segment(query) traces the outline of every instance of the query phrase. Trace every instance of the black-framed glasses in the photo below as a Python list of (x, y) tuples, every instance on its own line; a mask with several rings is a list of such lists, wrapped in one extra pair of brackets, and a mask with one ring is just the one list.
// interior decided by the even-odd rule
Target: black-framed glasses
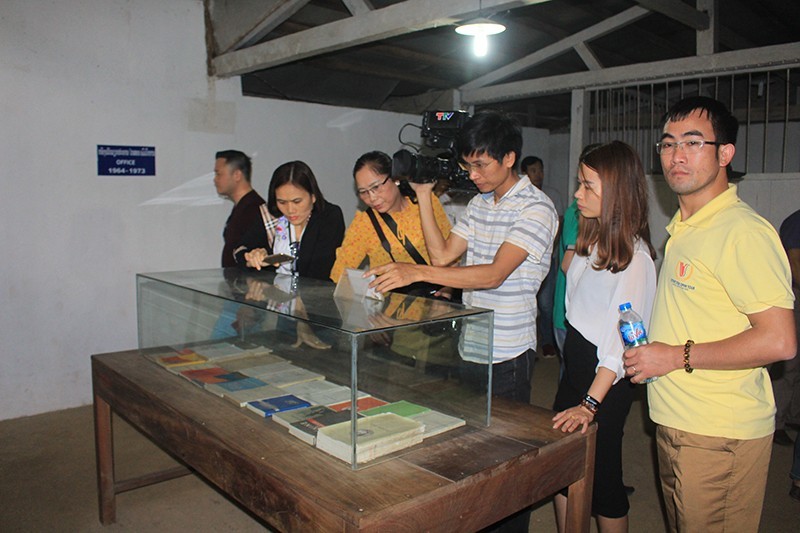
[(363, 189), (357, 189), (358, 196), (362, 198), (366, 198), (372, 195), (377, 193), (383, 185), (384, 185), (390, 180), (391, 176), (387, 176), (384, 180), (370, 187)]
[(695, 154), (700, 152), (705, 145), (718, 145), (722, 144), (715, 141), (701, 140), (688, 140), (684, 141), (664, 141), (655, 143), (656, 152), (660, 155), (667, 155), (673, 153), (678, 147), (682, 147), (685, 153), (690, 153)]

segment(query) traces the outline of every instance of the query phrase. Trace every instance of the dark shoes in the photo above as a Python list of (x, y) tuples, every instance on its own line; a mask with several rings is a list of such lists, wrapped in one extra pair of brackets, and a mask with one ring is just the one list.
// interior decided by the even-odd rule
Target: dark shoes
[(798, 501), (800, 501), (800, 485), (796, 484), (798, 482), (793, 482), (792, 486), (789, 492), (789, 496), (794, 499)]
[(773, 443), (784, 446), (789, 446), (794, 444), (794, 442), (791, 438), (786, 431), (781, 429), (782, 430), (776, 430), (773, 437)]

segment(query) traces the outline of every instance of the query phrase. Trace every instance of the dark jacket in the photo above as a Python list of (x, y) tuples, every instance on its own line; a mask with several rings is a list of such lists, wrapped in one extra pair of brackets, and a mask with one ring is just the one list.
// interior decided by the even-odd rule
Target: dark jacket
[[(322, 210), (313, 213), (302, 236), (297, 266), (297, 272), (300, 276), (329, 281), (330, 272), (336, 257), (335, 251), (342, 243), (345, 227), (342, 211), (339, 207), (326, 201)], [(241, 266), (246, 266), (245, 253), (257, 248), (265, 248), (272, 253), (268, 245), (267, 237), (263, 222), (259, 216), (258, 222), (252, 226), (245, 234), (240, 244), (244, 249), (239, 250), (236, 255), (236, 262)]]

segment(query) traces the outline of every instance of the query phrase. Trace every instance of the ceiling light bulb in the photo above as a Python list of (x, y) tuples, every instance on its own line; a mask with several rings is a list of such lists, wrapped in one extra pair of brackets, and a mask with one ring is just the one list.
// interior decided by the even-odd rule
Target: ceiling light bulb
[(455, 31), (459, 34), (473, 36), (481, 35), (485, 36), (497, 34), (506, 30), (505, 26), (487, 19), (476, 19), (466, 24), (456, 27)]
[(456, 32), (462, 35), (473, 36), (473, 48), (474, 54), (478, 57), (483, 57), (487, 55), (488, 49), (488, 36), (497, 34), (506, 30), (505, 26), (487, 19), (476, 19), (466, 24), (461, 25), (455, 28)]
[(486, 57), (488, 50), (488, 37), (485, 35), (475, 35), (473, 38), (473, 48), (474, 54), (478, 57)]

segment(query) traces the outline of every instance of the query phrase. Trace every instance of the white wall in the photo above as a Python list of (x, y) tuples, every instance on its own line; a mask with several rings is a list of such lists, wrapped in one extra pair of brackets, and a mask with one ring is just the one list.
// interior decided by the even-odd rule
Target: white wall
[[(216, 198), (211, 179), (214, 151), (233, 147), (254, 155), (254, 186), (265, 194), (271, 171), (281, 162), (303, 158), (315, 170), (325, 194), (342, 207), (348, 221), (357, 207), (350, 173), (355, 157), (370, 149), (397, 150), (397, 132), (405, 122), (421, 123), (415, 116), (240, 97), (239, 80), (207, 80), (202, 2), (198, 0), (71, 0), (67, 3), (39, 0), (4, 0), (0, 12), (0, 171), (3, 187), (0, 196), (0, 246), (5, 252), (0, 271), (0, 420), (85, 404), (91, 402), (90, 354), (136, 348), (135, 273), (218, 267), (222, 243), (221, 230), (232, 205)], [(96, 144), (156, 146), (157, 176), (140, 178), (97, 177)]]

